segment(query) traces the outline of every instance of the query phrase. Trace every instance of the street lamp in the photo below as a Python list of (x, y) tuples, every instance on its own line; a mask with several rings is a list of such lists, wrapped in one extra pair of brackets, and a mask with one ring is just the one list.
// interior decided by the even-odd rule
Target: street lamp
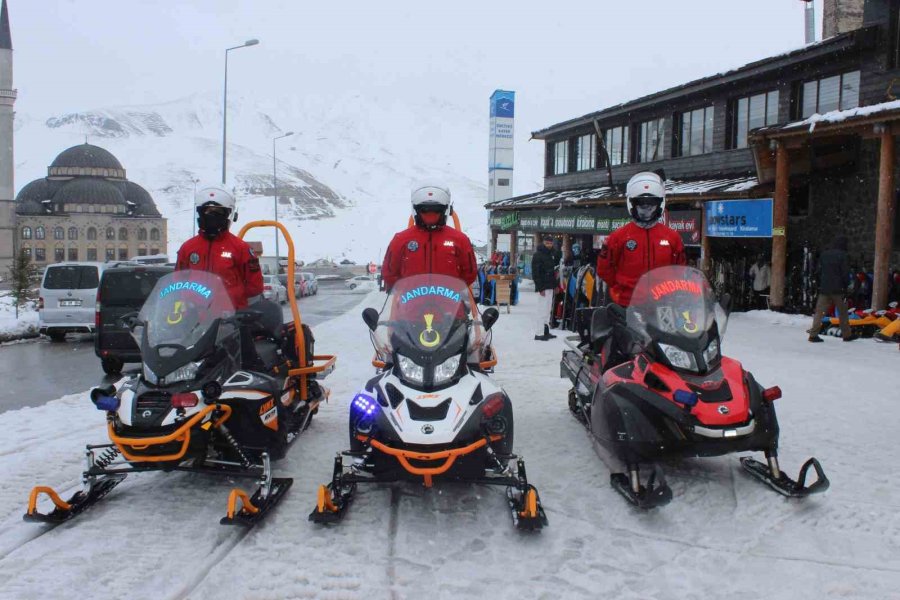
[(241, 45), (225, 49), (225, 69), (224, 88), (223, 111), (223, 133), (222, 156), (222, 184), (224, 185), (226, 181), (226, 158), (227, 136), (227, 105), (228, 61), (228, 52), (234, 50), (259, 44), (258, 39), (250, 39)]
[[(276, 168), (277, 164), (276, 157), (276, 146), (275, 142), (280, 139), (287, 137), (292, 136), (294, 132), (288, 132), (280, 136), (273, 138), (273, 185), (274, 207), (274, 219), (277, 223), (278, 219), (277, 203), (278, 201), (277, 190), (277, 172)], [(276, 262), (280, 262), (279, 245), (279, 232), (276, 228), (275, 234), (276, 238)]]

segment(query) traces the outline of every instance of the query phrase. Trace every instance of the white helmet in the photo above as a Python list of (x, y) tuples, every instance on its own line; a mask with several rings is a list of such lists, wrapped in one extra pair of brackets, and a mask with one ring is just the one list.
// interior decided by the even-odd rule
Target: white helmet
[(422, 184), (413, 188), (411, 195), (411, 202), (413, 215), (422, 207), (431, 205), (440, 208), (446, 219), (452, 212), (452, 202), (450, 192), (448, 188), (442, 185)]
[(196, 192), (195, 199), (195, 208), (199, 208), (210, 204), (224, 207), (228, 209), (231, 213), (235, 213), (236, 204), (234, 196), (221, 186), (212, 185), (214, 186), (206, 186)]
[(626, 206), (629, 214), (638, 225), (647, 226), (655, 224), (661, 217), (665, 208), (665, 185), (661, 176), (653, 172), (640, 172), (632, 177), (629, 181), (626, 188)]

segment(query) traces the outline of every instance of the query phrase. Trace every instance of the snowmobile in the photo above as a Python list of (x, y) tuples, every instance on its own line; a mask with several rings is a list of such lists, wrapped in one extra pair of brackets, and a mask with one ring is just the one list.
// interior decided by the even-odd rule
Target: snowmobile
[[(140, 311), (123, 318), (142, 350), (143, 371), (115, 386), (94, 388), (89, 396), (97, 409), (105, 412), (110, 443), (86, 446), (82, 489), (65, 501), (51, 487), (37, 486), (31, 491), (25, 521), (60, 523), (74, 517), (104, 497), (130, 473), (157, 471), (184, 471), (257, 480), (258, 489), (250, 496), (238, 487), (231, 491), (223, 524), (252, 525), (264, 518), (290, 488), (293, 479), (273, 477), (271, 462), (284, 456), (290, 444), (307, 428), (320, 403), (328, 398), (328, 390), (317, 381), (332, 372), (336, 357), (314, 355), (312, 331), (301, 321), (293, 286), (288, 286), (293, 323), (283, 324), (281, 307), (263, 299), (247, 308), (236, 311), (220, 277), (204, 271), (186, 270), (170, 273), (160, 279)], [(288, 249), (288, 281), (294, 281), (294, 245), (284, 226), (268, 220), (245, 224), (240, 237), (253, 227), (274, 226), (284, 234)], [(45, 493), (56, 507), (49, 513), (38, 512), (37, 500)], [(246, 339), (253, 339), (253, 352), (241, 354), (242, 327)]]
[[(587, 427), (605, 454), (625, 469), (611, 474), (611, 486), (635, 506), (646, 509), (664, 505), (673, 498), (659, 461), (684, 457), (718, 456), (736, 452), (762, 451), (766, 456), (766, 464), (746, 456), (739, 459), (746, 472), (786, 497), (803, 497), (828, 490), (829, 482), (818, 460), (810, 458), (802, 467), (797, 481), (790, 478), (780, 469), (777, 452), (779, 431), (774, 402), (781, 397), (780, 387), (762, 387), (738, 361), (721, 355), (721, 341), (727, 322), (727, 309), (718, 303), (704, 275), (698, 270), (679, 265), (652, 270), (639, 280), (627, 312), (613, 306), (593, 309), (576, 336), (567, 338), (561, 361), (561, 376), (570, 378), (574, 386), (569, 393), (569, 406), (575, 416)], [(642, 482), (640, 465), (649, 465), (650, 476)], [(617, 322), (621, 334), (612, 335)], [(806, 483), (812, 471), (816, 481)]]
[(376, 351), (373, 361), (377, 374), (351, 399), (349, 415), (350, 449), (335, 456), (331, 483), (319, 487), (316, 507), (308, 518), (320, 524), (340, 521), (360, 484), (414, 480), (430, 488), (436, 479), (505, 486), (513, 521), (519, 529), (534, 530), (548, 524), (537, 491), (527, 478), (523, 459), (513, 454), (513, 406), (507, 394), (489, 376), (497, 362), (489, 334), (500, 313), (492, 306), (479, 316), (474, 298), (464, 281), (444, 275), (426, 274), (403, 278), (393, 286), (380, 313), (372, 307), (362, 312)]

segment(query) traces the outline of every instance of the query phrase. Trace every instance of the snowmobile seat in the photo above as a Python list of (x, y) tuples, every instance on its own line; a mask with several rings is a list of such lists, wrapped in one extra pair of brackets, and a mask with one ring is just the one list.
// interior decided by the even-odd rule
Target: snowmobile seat
[(284, 322), (282, 308), (277, 304), (269, 300), (261, 299), (252, 305), (252, 309), (260, 314), (258, 318), (254, 320), (251, 332), (254, 336), (261, 336), (276, 342), (280, 342), (282, 335), (282, 327)]

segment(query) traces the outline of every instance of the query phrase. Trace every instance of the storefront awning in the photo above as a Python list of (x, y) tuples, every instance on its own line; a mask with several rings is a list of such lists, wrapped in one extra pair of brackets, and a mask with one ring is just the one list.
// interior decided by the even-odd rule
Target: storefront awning
[[(511, 210), (534, 207), (588, 206), (592, 204), (603, 203), (624, 199), (624, 192), (620, 188), (605, 186), (539, 192), (495, 201), (485, 205), (487, 209)], [(667, 199), (671, 201), (710, 197), (723, 198), (738, 194), (745, 196), (754, 188), (759, 185), (756, 176), (693, 180), (666, 180)]]

